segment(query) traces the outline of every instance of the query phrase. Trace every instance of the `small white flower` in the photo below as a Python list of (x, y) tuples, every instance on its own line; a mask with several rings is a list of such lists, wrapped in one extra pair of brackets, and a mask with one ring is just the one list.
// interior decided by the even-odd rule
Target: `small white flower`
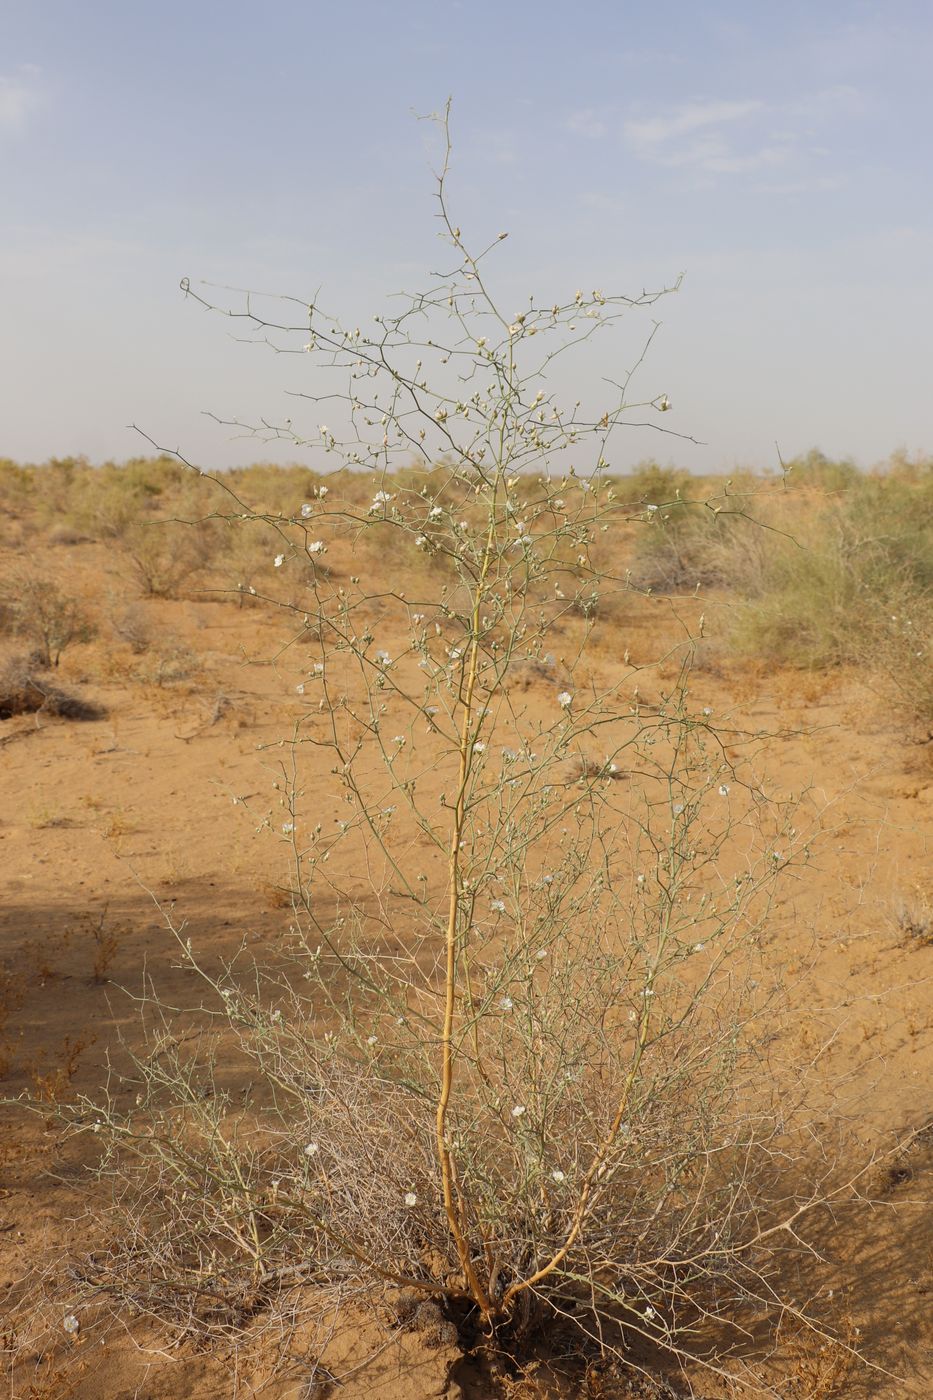
[(367, 1039), (367, 1045), (372, 1046), (378, 1043), (378, 1037), (375, 1035), (370, 1035)]
[(326, 485), (321, 485), (316, 491), (317, 496), (322, 499), (329, 493), (329, 489)]
[(443, 515), (443, 511), (442, 507), (436, 505), (429, 511), (429, 518), (436, 519)]
[(282, 832), (285, 834), (291, 834), (294, 830), (294, 822), (286, 822), (282, 824)]
[(403, 746), (406, 742), (406, 737), (403, 735), (395, 735), (392, 742), (399, 747)]
[(315, 1156), (319, 1150), (319, 1145), (315, 1142), (308, 1142), (303, 1149), (304, 1155), (309, 1158)]
[(496, 899), (491, 902), (490, 908), (493, 912), (504, 913), (506, 909), (505, 903), (500, 899)]
[(684, 803), (674, 803), (672, 809), (674, 814), (678, 815), (682, 813), (684, 809)]
[(63, 1319), (62, 1325), (65, 1332), (71, 1336), (76, 1336), (80, 1330), (80, 1324), (79, 1320), (75, 1314), (68, 1314)]
[(776, 862), (780, 862), (783, 858), (781, 852), (777, 851), (772, 851), (771, 856), (772, 860)]
[(728, 796), (730, 792), (730, 788), (728, 784), (721, 784), (718, 789), (718, 792), (720, 796), (724, 797)]
[(300, 512), (302, 518), (307, 519), (312, 515), (313, 507), (310, 503), (303, 503)]
[(416, 1192), (410, 1191), (404, 1196), (404, 1202), (407, 1208), (414, 1208), (417, 1204), (418, 1198)]
[(383, 649), (378, 649), (375, 653), (374, 659), (377, 665), (384, 666), (391, 664), (392, 659), (390, 653)]
[(644, 1317), (650, 1322), (656, 1315), (655, 1309), (651, 1306), (647, 1305), (644, 1310)]
[(560, 1184), (564, 1182), (565, 1178), (565, 1173), (559, 1169), (555, 1169), (551, 1174), (552, 1179), (555, 1183)]
[(311, 542), (307, 546), (307, 551), (310, 556), (321, 554), (326, 551), (326, 546), (324, 542), (320, 540)]
[(305, 686), (303, 683), (299, 683), (296, 687), (296, 693), (299, 695), (303, 695), (305, 692)]
[(276, 555), (273, 562), (275, 568), (279, 568), (283, 565), (285, 557), (284, 553), (279, 553), (281, 554)]
[(312, 668), (312, 672), (315, 676), (319, 676), (324, 674), (324, 667), (323, 663), (315, 663)]
[(413, 613), (411, 621), (412, 619), (413, 624), (417, 625), (421, 623), (425, 620), (425, 615), (422, 613)]
[(639, 886), (644, 885), (645, 881), (645, 875), (640, 873), (636, 877), (636, 882)]
[(659, 508), (658, 505), (649, 503), (646, 507), (647, 513), (653, 513), (657, 512)]
[(570, 692), (565, 690), (559, 693), (557, 697), (557, 701), (560, 706), (565, 709), (569, 708), (572, 705), (573, 697)]
[(477, 338), (476, 344), (478, 349), (482, 349), (487, 343), (487, 338), (484, 336), (482, 336)]
[(473, 751), (479, 753), (485, 752), (486, 747), (485, 742), (481, 741), (476, 741), (473, 746)]
[(517, 322), (508, 325), (508, 332), (510, 336), (516, 336), (520, 334), (522, 330), (522, 326)]
[(429, 546), (429, 541), (427, 537), (423, 535), (420, 535), (416, 538), (415, 543), (416, 547), (423, 550)]
[(699, 952), (703, 951), (705, 945), (701, 942), (697, 942), (694, 946), (693, 952)]
[(501, 1009), (508, 1012), (512, 1010), (514, 1006), (512, 998), (508, 996), (503, 996), (500, 1000), (499, 1005)]
[(538, 949), (535, 955), (537, 960), (540, 961), (544, 960), (547, 957), (548, 953), (546, 949)]
[(526, 1112), (526, 1106), (522, 1105), (515, 1105), (511, 1111), (511, 1116), (517, 1119), (523, 1116)]
[(661, 395), (657, 402), (658, 409), (662, 412), (670, 411), (672, 406), (668, 396), (666, 393)]

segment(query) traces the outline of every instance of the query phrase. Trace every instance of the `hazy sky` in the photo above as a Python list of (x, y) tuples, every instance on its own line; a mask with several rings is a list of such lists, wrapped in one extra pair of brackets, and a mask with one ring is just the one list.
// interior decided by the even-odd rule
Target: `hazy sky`
[(697, 448), (634, 430), (615, 451), (620, 466), (652, 453), (701, 470), (767, 464), (813, 446), (869, 464), (898, 446), (933, 451), (933, 181), (931, 177), (933, 9), (928, 0), (783, 0), (783, 4), (630, 0), (265, 0), (158, 0), (2, 0), (0, 17), (0, 454), (31, 461), (74, 452), (122, 458), (144, 449), (130, 422), (212, 467), (273, 455), (228, 434), (203, 415), (282, 417), (308, 363), (232, 342), (228, 324), (199, 312), (177, 290), (180, 276), (310, 296), (356, 319), (441, 262), (434, 217), (431, 129), (414, 119), (454, 98), (452, 204), (466, 236), (511, 232), (497, 253), (496, 280), (508, 309), (517, 309), (532, 291), (550, 303), (589, 287), (630, 292), (686, 274), (681, 291), (657, 308), (664, 323), (639, 382), (645, 393), (668, 392), (675, 411), (664, 421), (708, 444)]

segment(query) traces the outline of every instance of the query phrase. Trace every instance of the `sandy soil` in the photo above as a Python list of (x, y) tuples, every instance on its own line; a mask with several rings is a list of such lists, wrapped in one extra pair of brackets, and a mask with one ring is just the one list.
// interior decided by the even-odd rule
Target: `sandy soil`
[[(268, 751), (297, 712), (295, 654), (269, 665), (282, 626), (259, 611), (195, 596), (143, 604), (156, 631), (186, 652), (159, 684), (148, 660), (106, 634), (65, 654), (59, 681), (107, 706), (107, 717), (89, 724), (23, 716), (0, 723), (0, 1067), (7, 1096), (28, 1091), (49, 1103), (48, 1115), (6, 1114), (0, 1151), (0, 1313), (34, 1266), (88, 1239), (81, 1151), (62, 1137), (53, 1113), (55, 1101), (100, 1084), (108, 1054), (121, 1061), (117, 1035), (138, 1035), (134, 1002), (145, 972), (169, 1002), (184, 1005), (189, 975), (180, 968), (153, 896), (173, 907), (204, 956), (217, 964), (243, 940), (260, 957), (273, 951), (290, 918), (277, 889), (287, 879), (282, 844), (255, 820), (272, 807)], [(871, 1177), (871, 1202), (843, 1207), (827, 1225), (824, 1244), (840, 1308), (878, 1370), (851, 1373), (835, 1392), (818, 1378), (787, 1380), (787, 1396), (846, 1394), (895, 1398), (933, 1395), (932, 1232), (928, 1203), (933, 1175), (933, 1071), (932, 948), (902, 933), (895, 907), (933, 895), (933, 755), (850, 674), (806, 676), (722, 665), (695, 674), (694, 698), (754, 726), (785, 726), (799, 731), (774, 746), (768, 760), (786, 790), (811, 789), (823, 815), (811, 867), (788, 895), (773, 930), (773, 956), (788, 970), (793, 1010), (782, 1029), (785, 1059), (820, 1063), (856, 1138), (869, 1150), (887, 1151), (914, 1130), (932, 1127)], [(10, 1394), (78, 1400), (259, 1395), (275, 1400), (313, 1396), (307, 1366), (275, 1377), (269, 1360), (239, 1370), (231, 1359), (166, 1347), (154, 1330), (126, 1318), (121, 1326), (85, 1326), (76, 1344), (65, 1338), (20, 1356)], [(488, 1395), (487, 1383), (448, 1345), (433, 1345), (418, 1333), (390, 1331), (371, 1318), (350, 1319), (325, 1356), (344, 1400)], [(667, 605), (634, 598), (622, 625), (598, 632), (594, 664), (610, 675), (624, 647), (650, 654)], [(54, 548), (52, 563), (104, 607), (107, 591), (121, 587), (101, 546), (84, 544)], [(607, 1396), (648, 1393), (605, 1381), (584, 1393)]]

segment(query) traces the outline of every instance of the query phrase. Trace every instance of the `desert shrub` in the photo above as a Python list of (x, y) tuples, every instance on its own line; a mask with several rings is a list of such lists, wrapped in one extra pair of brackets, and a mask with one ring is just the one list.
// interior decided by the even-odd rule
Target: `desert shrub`
[[(691, 590), (698, 586), (730, 588), (745, 592), (754, 591), (760, 582), (764, 561), (770, 546), (760, 520), (747, 513), (740, 498), (711, 497), (706, 503), (683, 502), (657, 508), (646, 515), (649, 528), (640, 532), (636, 541), (630, 579), (634, 586), (664, 592)], [(756, 505), (756, 516), (762, 515), (760, 503)]]
[(876, 469), (876, 474), (882, 474), (895, 480), (911, 482), (929, 482), (933, 474), (933, 455), (919, 453), (911, 454), (904, 448), (899, 448), (892, 453), (889, 458)]
[(150, 518), (178, 492), (192, 489), (184, 470), (173, 458), (133, 458), (124, 463), (107, 462), (95, 467), (83, 458), (55, 459), (34, 471), (34, 504), (40, 520), (54, 530), (70, 532), (82, 539), (112, 540), (141, 521)]
[(136, 679), (148, 686), (153, 686), (159, 689), (186, 681), (197, 675), (202, 668), (198, 654), (178, 638), (165, 637), (146, 651), (146, 661), (135, 669)]
[(301, 465), (281, 466), (276, 464), (259, 462), (246, 467), (235, 469), (226, 474), (227, 483), (248, 505), (251, 511), (259, 514), (274, 513), (288, 517), (294, 513), (295, 503), (311, 497), (321, 482), (318, 474)]
[(138, 606), (131, 606), (122, 610), (112, 618), (111, 626), (115, 636), (128, 645), (134, 654), (140, 655), (146, 652), (153, 643), (153, 632), (151, 622), (146, 613)]
[(222, 521), (218, 526), (218, 539), (212, 562), (212, 574), (222, 582), (224, 592), (234, 594), (240, 606), (256, 593), (263, 580), (267, 580), (274, 567), (274, 560), (283, 550), (283, 540), (265, 520)]
[[(565, 577), (568, 546), (600, 587), (589, 547), (601, 520), (630, 515), (600, 477), (624, 402), (566, 414), (544, 375), (553, 355), (657, 298), (592, 295), (503, 317), (447, 211), (443, 174), (439, 201), (454, 268), (369, 334), (347, 331), (314, 309), (300, 334), (310, 359), (347, 371), (351, 387), (343, 428), (320, 428), (321, 452), (367, 470), (363, 503), (318, 495), (288, 528), (313, 560), (340, 531), (444, 558), (455, 582), (410, 593), (360, 572), (342, 584), (315, 570), (306, 590), (316, 638), (296, 689), (305, 710), (282, 754), (273, 831), (290, 853), (294, 916), (287, 968), (212, 971), (168, 915), (183, 960), (211, 992), (212, 1016), (177, 1035), (169, 1012), (150, 997), (151, 1048), (136, 1058), (132, 1095), (77, 1105), (75, 1129), (96, 1131), (122, 1223), (109, 1249), (83, 1266), (90, 1284), (196, 1332), (229, 1332), (303, 1280), (314, 1287), (304, 1306), (324, 1316), (343, 1299), (405, 1286), (435, 1303), (443, 1320), (479, 1329), (497, 1347), (527, 1355), (544, 1333), (566, 1326), (624, 1359), (633, 1344), (720, 1367), (749, 1322), (807, 1314), (781, 1293), (780, 1267), (805, 1228), (806, 1206), (781, 1209), (779, 1177), (793, 1157), (794, 1092), (770, 1084), (755, 1028), (770, 991), (755, 954), (776, 882), (800, 854), (794, 809), (768, 801), (753, 767), (755, 739), (729, 730), (729, 748), (689, 697), (689, 640), (679, 680), (650, 709), (587, 678), (582, 661), (588, 625), (562, 651), (559, 676), (548, 656), (555, 614), (541, 606)], [(443, 505), (391, 473), (412, 452), (412, 416), (428, 459), (448, 462)], [(301, 764), (308, 745), (330, 749), (330, 770), (306, 786)], [(569, 449), (594, 452), (587, 484), (560, 471)], [(294, 342), (261, 319), (252, 300), (245, 311), (279, 349)], [(451, 339), (460, 347), (455, 378), (445, 372)], [(233, 1091), (238, 1072), (252, 1085), (247, 1101)], [(523, 666), (533, 678), (527, 689), (508, 680)], [(464, 381), (485, 386), (464, 401)]]
[(908, 481), (895, 476), (863, 479), (817, 509), (797, 516), (782, 533), (771, 532), (765, 539), (760, 568), (743, 604), (732, 612), (732, 641), (740, 650), (791, 664), (816, 666), (851, 663), (863, 666), (868, 674), (882, 679), (891, 698), (920, 718), (933, 721), (933, 688), (930, 683), (931, 611), (933, 607), (933, 483), (928, 477)]
[(862, 479), (862, 474), (850, 459), (834, 460), (829, 458), (818, 449), (812, 449), (807, 453), (792, 459), (784, 464), (785, 475), (792, 486), (812, 488), (820, 493), (832, 493), (845, 492), (857, 486)]
[(883, 601), (867, 612), (865, 631), (850, 648), (849, 656), (865, 667), (886, 698), (926, 729), (928, 735), (933, 733), (933, 589), (922, 590), (906, 587), (885, 594)]
[(20, 465), (9, 459), (0, 458), (0, 500), (8, 510), (19, 510), (28, 504), (30, 498), (33, 472), (28, 468)]
[(130, 576), (143, 597), (176, 597), (183, 587), (210, 565), (216, 545), (216, 534), (211, 526), (203, 522), (187, 523), (176, 520), (152, 520), (147, 522), (134, 521), (119, 530), (117, 537), (120, 551)]
[(93, 623), (82, 605), (51, 580), (31, 572), (24, 572), (0, 583), (0, 616), (10, 628), (33, 644), (39, 666), (57, 667), (63, 652), (69, 645), (89, 641), (95, 634)]
[(614, 485), (618, 498), (628, 505), (648, 504), (657, 505), (672, 505), (682, 496), (689, 496), (692, 478), (689, 472), (671, 467), (661, 467), (655, 460), (649, 460), (638, 465), (628, 475), (615, 478)]

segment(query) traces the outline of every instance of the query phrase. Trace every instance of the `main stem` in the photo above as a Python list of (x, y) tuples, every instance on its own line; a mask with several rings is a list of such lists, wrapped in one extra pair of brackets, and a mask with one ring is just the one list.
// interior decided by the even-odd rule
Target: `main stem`
[(480, 1309), (488, 1318), (494, 1308), (488, 1293), (475, 1270), (466, 1233), (467, 1223), (461, 1204), (455, 1197), (455, 1166), (446, 1131), (446, 1121), (453, 1086), (454, 1068), (453, 1034), (457, 997), (457, 937), (461, 903), (460, 872), (460, 852), (466, 806), (466, 791), (471, 759), (473, 707), (479, 660), (479, 632), (483, 599), (492, 556), (495, 533), (495, 501), (493, 497), (481, 569), (476, 583), (471, 621), (471, 642), (468, 656), (459, 743), (459, 775), (448, 861), (449, 899), (446, 939), (445, 1006), (441, 1045), (441, 1086), (436, 1115), (436, 1139), (445, 1211), (466, 1281)]

